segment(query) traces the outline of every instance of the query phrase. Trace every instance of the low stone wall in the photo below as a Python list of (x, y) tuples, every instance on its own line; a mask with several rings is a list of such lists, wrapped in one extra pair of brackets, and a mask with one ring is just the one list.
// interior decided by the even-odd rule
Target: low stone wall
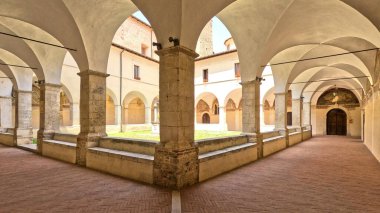
[(278, 137), (268, 138), (263, 140), (263, 156), (265, 157), (286, 148), (286, 140), (284, 136), (276, 136)]
[(53, 139), (54, 140), (44, 140), (42, 146), (42, 155), (45, 156), (66, 162), (75, 164), (76, 162), (76, 141), (77, 135), (72, 134), (56, 133), (55, 132)]
[[(199, 156), (199, 180), (200, 182), (237, 168), (257, 160), (257, 148), (255, 144), (249, 144), (249, 143), (245, 146), (243, 145), (239, 145), (238, 148), (234, 150), (215, 151), (213, 154), (213, 152), (202, 155)], [(240, 146), (244, 146), (245, 147), (239, 147)]]
[(153, 162), (154, 158), (153, 156), (138, 154), (129, 153), (121, 151), (105, 149), (96, 147), (97, 148), (90, 148), (87, 154), (87, 159), (86, 166), (89, 168), (101, 171), (115, 175), (142, 182), (153, 184)]
[(200, 155), (205, 153), (223, 149), (229, 147), (238, 145), (246, 143), (248, 143), (248, 137), (246, 136), (238, 136), (234, 137), (228, 137), (218, 138), (199, 140), (195, 142), (198, 146)]
[(66, 162), (75, 164), (76, 162), (76, 144), (75, 144), (68, 142), (58, 142), (50, 140), (46, 140), (44, 141), (43, 142), (42, 155), (45, 156), (59, 160)]
[(290, 134), (289, 135), (289, 145), (292, 146), (297, 144), (303, 141), (303, 134), (300, 132), (294, 132)]
[(312, 131), (310, 130), (304, 130), (303, 133), (303, 140), (307, 140), (311, 138), (312, 138)]
[(7, 146), (15, 146), (14, 137), (14, 135), (10, 133), (0, 133), (0, 143)]
[(100, 140), (99, 147), (104, 148), (122, 151), (125, 151), (137, 153), (149, 155), (154, 155), (155, 151), (155, 146), (156, 146), (158, 142), (151, 141), (147, 140), (135, 139), (120, 138), (110, 137), (105, 137)]
[(274, 137), (280, 136), (280, 135), (279, 131), (270, 131), (266, 132), (262, 132), (262, 134), (261, 132), (263, 139), (266, 139)]

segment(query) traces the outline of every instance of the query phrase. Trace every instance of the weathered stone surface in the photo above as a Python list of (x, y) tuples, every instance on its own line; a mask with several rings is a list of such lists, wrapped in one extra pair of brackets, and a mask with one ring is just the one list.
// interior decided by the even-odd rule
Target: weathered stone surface
[(257, 154), (258, 158), (263, 158), (263, 145), (262, 136), (260, 133), (260, 81), (256, 80), (251, 81), (242, 82), (242, 110), (243, 134), (248, 136), (250, 142), (257, 143), (257, 149), (258, 153)]
[(18, 90), (17, 93), (16, 108), (16, 112), (15, 135), (14, 133), (15, 139), (15, 144), (19, 145), (32, 143), (32, 92), (30, 91), (24, 91)]
[(42, 84), (40, 87), (40, 127), (37, 134), (37, 149), (38, 153), (42, 153), (43, 145), (43, 140), (52, 139), (55, 132), (59, 130), (60, 120), (60, 91), (61, 87), (60, 85), (46, 84)]
[(311, 106), (310, 102), (303, 102), (303, 126), (310, 126), (311, 124)]
[(86, 164), (86, 155), (88, 148), (94, 147), (98, 144), (100, 137), (106, 136), (106, 80), (107, 74), (95, 71), (87, 70), (89, 71), (83, 71), (78, 74), (81, 78), (80, 105), (80, 132), (78, 136), (77, 143), (77, 164), (85, 166)]
[(302, 125), (302, 99), (293, 99), (292, 102), (292, 126), (299, 127), (303, 126)]
[(287, 128), (287, 99), (288, 93), (275, 93), (275, 129), (279, 131), (281, 135), (285, 136), (286, 143), (286, 147), (290, 146), (289, 145), (289, 132)]
[(6, 132), (7, 128), (12, 128), (12, 97), (6, 97), (0, 96), (0, 132)]
[(160, 142), (156, 147), (154, 163), (153, 182), (158, 185), (174, 188), (179, 188), (193, 184), (198, 182), (199, 167), (198, 156), (198, 149), (195, 145), (194, 140), (194, 58), (198, 55), (194, 52), (184, 47), (176, 46), (157, 51), (157, 53), (160, 57), (160, 91), (159, 95), (160, 101)]

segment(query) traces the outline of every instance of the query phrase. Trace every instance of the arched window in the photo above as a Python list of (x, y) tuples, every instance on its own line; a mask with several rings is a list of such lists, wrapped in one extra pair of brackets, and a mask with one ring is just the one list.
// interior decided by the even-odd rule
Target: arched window
[(205, 124), (210, 124), (210, 117), (208, 113), (204, 113), (202, 117), (202, 123)]

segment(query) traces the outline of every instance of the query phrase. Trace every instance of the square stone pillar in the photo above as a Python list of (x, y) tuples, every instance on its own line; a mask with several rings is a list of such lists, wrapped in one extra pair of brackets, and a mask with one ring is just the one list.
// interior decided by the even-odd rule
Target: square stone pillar
[(17, 92), (16, 105), (16, 109), (15, 130), (14, 134), (15, 140), (15, 145), (31, 144), (32, 142), (33, 133), (32, 124), (32, 91), (24, 91), (18, 90)]
[(38, 153), (42, 153), (43, 140), (48, 139), (53, 139), (55, 131), (59, 131), (60, 121), (60, 97), (61, 85), (58, 85), (45, 83), (40, 85), (40, 127), (37, 133), (37, 149)]
[(160, 117), (160, 143), (156, 146), (154, 160), (154, 183), (161, 186), (173, 188), (180, 188), (197, 183), (199, 180), (199, 172), (198, 149), (194, 142), (194, 60), (198, 55), (193, 51), (181, 46), (176, 46), (156, 51), (160, 57), (159, 68), (160, 73), (159, 78), (159, 95), (160, 105), (159, 109)]
[(303, 119), (302, 117), (303, 122), (303, 126), (305, 126), (310, 127), (311, 125), (311, 103), (309, 102), (303, 102)]
[(6, 132), (8, 128), (12, 128), (12, 97), (8, 97), (0, 96), (0, 132)]
[(292, 102), (292, 126), (297, 127), (297, 128), (302, 130), (301, 125), (302, 127), (302, 99), (293, 99)]
[(71, 114), (72, 122), (73, 126), (79, 126), (80, 124), (80, 108), (79, 103), (72, 103), (71, 111), (72, 115)]
[(242, 87), (242, 134), (249, 136), (249, 141), (257, 143), (258, 156), (260, 159), (263, 155), (263, 143), (262, 136), (260, 133), (260, 81), (256, 80), (246, 81), (241, 83)]
[(279, 131), (286, 139), (286, 145), (288, 148), (289, 144), (289, 132), (287, 126), (287, 97), (288, 93), (284, 92), (286, 93), (275, 93), (275, 130)]
[(89, 70), (78, 73), (81, 79), (80, 102), (80, 132), (77, 139), (77, 154), (76, 158), (77, 164), (84, 166), (86, 165), (86, 159), (87, 149), (93, 147), (97, 146), (100, 138), (106, 136), (106, 78), (109, 75), (104, 73)]

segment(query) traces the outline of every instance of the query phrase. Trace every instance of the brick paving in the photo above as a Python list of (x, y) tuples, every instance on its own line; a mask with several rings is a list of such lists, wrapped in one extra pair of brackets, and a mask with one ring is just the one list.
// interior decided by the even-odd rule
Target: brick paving
[(99, 172), (39, 156), (32, 153), (14, 148), (5, 147), (0, 145), (0, 213), (17, 212), (170, 212), (171, 208), (171, 191), (131, 181), (105, 174)]
[(380, 164), (359, 140), (346, 137), (332, 136), (314, 138), (264, 159), (197, 185), (181, 190), (182, 212), (319, 212), (380, 212)]

